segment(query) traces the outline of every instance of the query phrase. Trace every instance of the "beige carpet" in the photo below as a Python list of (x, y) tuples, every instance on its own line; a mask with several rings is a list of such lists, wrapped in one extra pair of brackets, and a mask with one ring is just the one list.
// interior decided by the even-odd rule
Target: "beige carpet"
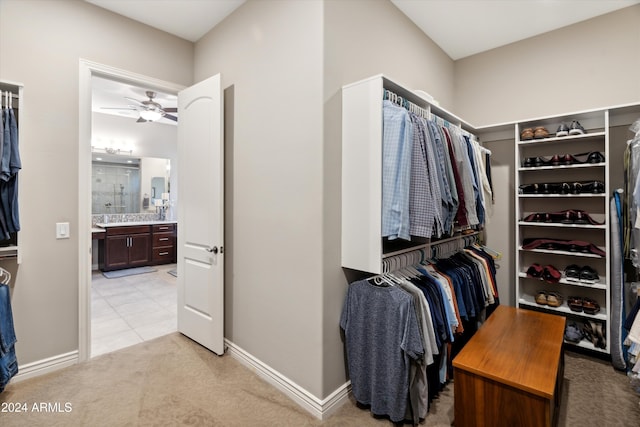
[[(26, 403), (28, 413), (0, 413), (0, 426), (180, 426), (378, 426), (391, 425), (389, 420), (373, 418), (369, 411), (359, 408), (352, 402), (345, 404), (331, 417), (322, 423), (229, 356), (218, 357), (181, 335), (176, 333), (98, 357), (88, 362), (40, 377), (9, 384), (0, 397), (0, 410), (11, 404)], [(567, 352), (563, 401), (559, 426), (637, 426), (640, 419), (640, 397), (632, 391), (625, 376), (613, 370), (609, 363)], [(451, 426), (453, 419), (453, 387), (451, 383), (433, 405), (423, 426)], [(42, 403), (47, 404), (49, 412), (33, 411)]]

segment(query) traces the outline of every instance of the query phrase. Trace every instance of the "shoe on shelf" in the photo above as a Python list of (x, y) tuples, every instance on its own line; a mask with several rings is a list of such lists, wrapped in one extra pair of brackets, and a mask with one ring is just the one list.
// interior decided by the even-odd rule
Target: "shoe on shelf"
[(568, 322), (566, 327), (564, 336), (565, 340), (575, 343), (579, 342), (584, 338), (584, 334), (581, 326), (579, 326), (577, 322), (573, 321), (572, 322)]
[(556, 132), (556, 137), (561, 137), (568, 136), (569, 134), (569, 128), (566, 124), (562, 123), (558, 128)]
[(547, 295), (547, 304), (551, 307), (558, 307), (562, 306), (563, 302), (563, 298), (562, 295), (556, 292), (548, 292)]
[(530, 140), (534, 138), (534, 132), (532, 128), (526, 128), (524, 129), (523, 129), (520, 135), (520, 139), (523, 140)]
[(545, 291), (539, 291), (536, 296), (535, 299), (536, 303), (540, 305), (547, 305), (547, 292)]
[(588, 154), (587, 163), (594, 164), (600, 163), (604, 163), (605, 159), (604, 155), (600, 152), (592, 152)]
[(599, 280), (599, 276), (597, 271), (589, 266), (583, 266), (579, 273), (579, 280), (581, 283), (596, 284)]
[(595, 324), (594, 326), (596, 339), (594, 343), (595, 347), (603, 349), (606, 349), (606, 343), (605, 328), (604, 328), (602, 323), (598, 322), (594, 322)]
[(564, 271), (566, 279), (571, 281), (575, 281), (575, 282), (579, 281), (580, 273), (581, 269), (578, 265), (574, 264), (571, 264), (566, 267)]
[(583, 309), (583, 300), (581, 297), (575, 296), (569, 296), (567, 302), (568, 305), (571, 310), (575, 312), (581, 312)]
[(571, 124), (569, 130), (569, 135), (578, 135), (585, 134), (586, 132), (582, 125), (577, 121), (573, 120)]
[(549, 134), (546, 128), (539, 126), (541, 127), (536, 127), (534, 130), (534, 137), (535, 139), (539, 139), (548, 138), (549, 136)]
[(542, 278), (547, 282), (550, 283), (557, 283), (561, 279), (562, 275), (555, 267), (551, 265), (546, 265), (548, 266), (545, 266), (542, 274)]
[(543, 273), (543, 267), (537, 263), (533, 263), (528, 269), (526, 273), (528, 277), (533, 278), (541, 278)]
[(541, 157), (527, 157), (523, 163), (523, 167), (538, 167), (545, 166), (549, 165), (549, 161)]
[(582, 309), (586, 314), (593, 315), (597, 314), (600, 310), (600, 305), (594, 300), (586, 297), (582, 299)]

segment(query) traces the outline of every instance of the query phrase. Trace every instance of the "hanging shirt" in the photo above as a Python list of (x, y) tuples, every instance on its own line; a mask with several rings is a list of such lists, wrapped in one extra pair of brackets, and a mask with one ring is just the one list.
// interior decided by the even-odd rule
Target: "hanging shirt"
[(383, 103), (383, 132), (382, 187), (382, 236), (387, 237), (391, 240), (399, 238), (410, 241), (409, 202), (409, 193), (411, 170), (412, 142), (412, 124), (407, 110), (394, 104), (386, 99)]
[(466, 214), (466, 208), (465, 197), (460, 174), (458, 167), (458, 162), (455, 155), (450, 131), (446, 128), (442, 128), (447, 142), (447, 146), (451, 160), (451, 167), (454, 178), (455, 186), (458, 196), (458, 206), (456, 210), (455, 219), (460, 227), (465, 227), (469, 226)]
[(443, 143), (440, 136), (441, 134), (436, 124), (432, 121), (428, 121), (429, 135), (429, 139), (436, 154), (438, 177), (438, 182), (442, 196), (440, 209), (441, 211), (441, 216), (444, 222), (443, 226), (444, 232), (448, 232), (451, 227), (450, 219), (452, 210), (454, 205), (451, 190), (448, 179), (448, 174), (446, 170), (446, 156)]
[(433, 193), (431, 187), (434, 183), (430, 181), (429, 176), (426, 144), (426, 131), (423, 120), (414, 114), (410, 114), (411, 119), (413, 126), (413, 142), (410, 183), (409, 200), (409, 205), (410, 235), (428, 238), (432, 236), (436, 212), (436, 205), (435, 201), (432, 197)]
[(455, 128), (451, 129), (452, 143), (463, 189), (464, 203), (464, 207), (468, 224), (472, 226), (479, 224), (476, 209), (475, 194), (474, 189), (472, 168), (467, 149), (466, 144), (460, 132)]
[[(370, 405), (372, 413), (379, 415), (388, 415), (392, 422), (399, 422), (404, 420), (407, 405), (409, 384), (409, 368), (411, 359), (420, 359), (424, 353), (413, 300), (410, 294), (395, 286), (376, 286), (364, 280), (349, 285), (339, 324), (345, 333), (347, 360), (354, 398), (361, 404)], [(371, 313), (377, 314), (372, 318)]]

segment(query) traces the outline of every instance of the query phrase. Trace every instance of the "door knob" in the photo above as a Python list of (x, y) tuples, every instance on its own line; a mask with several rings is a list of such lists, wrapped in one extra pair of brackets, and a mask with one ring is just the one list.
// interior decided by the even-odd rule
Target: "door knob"
[(217, 254), (218, 252), (218, 247), (216, 246), (212, 247), (214, 248), (209, 248), (205, 249), (209, 252), (213, 252), (211, 253)]

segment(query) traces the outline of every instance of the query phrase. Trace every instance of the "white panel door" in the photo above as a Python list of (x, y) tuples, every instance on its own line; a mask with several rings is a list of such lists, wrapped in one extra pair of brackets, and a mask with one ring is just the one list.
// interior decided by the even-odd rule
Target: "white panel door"
[(223, 163), (223, 102), (220, 75), (216, 75), (178, 93), (179, 122), (178, 127), (178, 300), (178, 331), (219, 355), (224, 354), (224, 275), (223, 232), (224, 228)]

